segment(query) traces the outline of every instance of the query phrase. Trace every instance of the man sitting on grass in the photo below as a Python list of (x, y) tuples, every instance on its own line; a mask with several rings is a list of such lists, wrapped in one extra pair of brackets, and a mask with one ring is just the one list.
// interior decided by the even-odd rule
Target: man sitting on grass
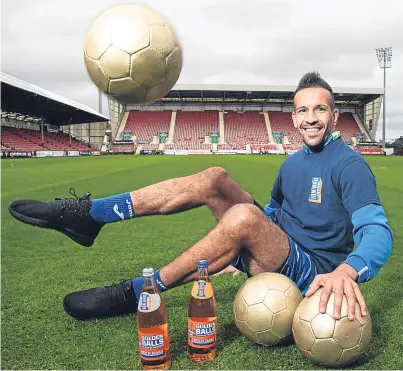
[[(65, 199), (47, 202), (31, 200), (14, 201), (9, 206), (10, 214), (21, 222), (40, 227), (58, 230), (83, 246), (91, 246), (104, 224), (145, 216), (173, 214), (206, 205), (216, 218), (216, 226), (208, 234), (163, 268), (154, 272), (157, 285), (161, 292), (196, 279), (198, 259), (208, 259), (210, 273), (227, 272), (229, 264), (251, 276), (264, 272), (279, 272), (294, 281), (304, 295), (311, 296), (320, 286), (324, 287), (320, 302), (320, 311), (324, 313), (331, 292), (335, 292), (334, 317), (339, 319), (343, 294), (347, 297), (349, 318), (354, 320), (356, 304), (360, 308), (362, 315), (366, 316), (366, 305), (358, 284), (372, 279), (386, 262), (391, 252), (393, 236), (377, 192), (375, 179), (368, 165), (362, 157), (346, 145), (334, 130), (340, 113), (335, 107), (332, 89), (317, 73), (306, 73), (296, 88), (292, 118), (304, 144), (302, 149), (285, 160), (280, 169), (271, 192), (270, 201), (264, 208), (260, 207), (250, 194), (243, 190), (223, 168), (214, 167), (186, 177), (171, 179), (130, 192), (101, 199), (90, 200), (89, 194), (75, 199)], [(67, 313), (78, 319), (100, 318), (135, 312), (143, 278), (138, 277), (107, 287), (94, 288), (68, 294), (63, 301)], [(354, 242), (358, 248), (353, 251)]]

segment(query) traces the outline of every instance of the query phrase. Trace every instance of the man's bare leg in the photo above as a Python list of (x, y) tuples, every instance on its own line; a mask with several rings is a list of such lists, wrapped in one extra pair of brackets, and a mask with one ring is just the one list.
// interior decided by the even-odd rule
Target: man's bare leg
[[(193, 280), (196, 276), (197, 261), (201, 259), (207, 259), (209, 263), (209, 271), (213, 273), (221, 270), (240, 254), (248, 271), (252, 275), (264, 272), (277, 272), (287, 258), (289, 251), (288, 238), (279, 228), (266, 217), (257, 206), (249, 204), (240, 204), (232, 207), (223, 216), (217, 226), (198, 242), (158, 272), (159, 276), (155, 277), (158, 287), (165, 290)], [(63, 301), (65, 311), (73, 317), (79, 319), (101, 318), (136, 312), (143, 279), (139, 277), (131, 280), (124, 281), (116, 285), (89, 289), (68, 294)]]
[(131, 192), (131, 197), (135, 210), (136, 216), (159, 215), (173, 214), (205, 205), (210, 209), (218, 222), (229, 209), (236, 204), (245, 203), (253, 204), (253, 199), (251, 195), (243, 190), (223, 168), (217, 167), (211, 167), (201, 172), (188, 176), (166, 180)]
[(214, 273), (220, 271), (231, 263), (237, 256), (241, 255), (248, 271), (252, 276), (264, 272), (276, 272), (285, 261), (289, 253), (289, 246), (288, 239), (284, 232), (268, 219), (257, 206), (246, 204), (240, 204), (232, 207), (223, 217), (214, 229), (210, 231), (207, 235), (169, 264), (160, 270), (160, 278), (168, 286), (175, 286), (195, 280), (197, 272), (197, 261), (206, 258), (209, 262), (209, 272)]
[[(254, 200), (250, 194), (244, 191), (224, 169), (220, 167), (213, 167), (192, 175), (163, 181), (132, 192), (131, 197), (136, 212), (136, 216), (172, 214), (205, 205), (209, 208), (218, 223), (226, 212), (235, 205), (243, 203), (252, 204)], [(230, 265), (216, 274), (231, 273), (238, 276), (241, 272)]]
[(186, 177), (171, 179), (136, 190), (91, 201), (88, 194), (78, 198), (73, 191), (74, 199), (58, 199), (48, 202), (37, 200), (17, 200), (10, 203), (8, 208), (11, 215), (18, 220), (24, 223), (43, 228), (54, 229), (64, 234), (79, 244), (85, 246), (92, 246), (101, 229), (105, 224), (141, 216), (161, 214), (171, 214), (206, 205), (211, 211), (218, 222), (229, 208), (240, 203), (253, 203), (253, 198), (239, 186), (223, 168), (217, 167), (213, 167)]

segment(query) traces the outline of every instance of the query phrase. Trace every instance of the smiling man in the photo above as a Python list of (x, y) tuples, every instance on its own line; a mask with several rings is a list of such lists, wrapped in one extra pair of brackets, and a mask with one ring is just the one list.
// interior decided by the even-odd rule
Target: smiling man
[[(320, 286), (324, 286), (319, 309), (324, 312), (330, 293), (335, 292), (334, 317), (339, 319), (343, 295), (347, 295), (349, 319), (354, 319), (356, 304), (360, 307), (362, 315), (366, 316), (366, 304), (358, 284), (372, 279), (386, 262), (391, 252), (392, 234), (378, 196), (374, 176), (364, 159), (344, 143), (337, 132), (332, 132), (340, 115), (335, 107), (332, 89), (317, 73), (308, 73), (299, 81), (294, 100), (293, 123), (304, 141), (303, 149), (286, 159), (280, 169), (272, 189), (269, 203), (263, 208), (258, 205), (251, 195), (243, 190), (223, 168), (215, 167), (186, 177), (171, 179), (137, 190), (100, 199), (90, 200), (89, 196), (45, 202), (32, 200), (17, 200), (8, 205), (11, 215), (22, 222), (44, 228), (58, 230), (83, 246), (91, 246), (104, 224), (151, 215), (163, 215), (176, 213), (206, 205), (215, 216), (217, 224), (208, 234), (163, 268), (154, 272), (158, 288), (163, 291), (193, 280), (197, 275), (197, 260), (208, 259), (210, 273), (222, 272), (229, 265), (252, 276), (264, 272), (280, 272), (295, 282), (304, 295), (311, 296)], [(63, 301), (67, 313), (78, 319), (100, 318), (135, 312), (143, 279), (139, 276), (115, 285), (89, 289), (68, 294)], [(353, 252), (354, 243), (359, 247)]]
[[(338, 120), (339, 116), (339, 111), (335, 108), (333, 95), (330, 86), (316, 74), (309, 74), (301, 81), (294, 99), (294, 110), (292, 115), (294, 126), (301, 134), (303, 142), (314, 151), (318, 150), (332, 131)], [(314, 85), (322, 82), (323, 86), (316, 86)]]

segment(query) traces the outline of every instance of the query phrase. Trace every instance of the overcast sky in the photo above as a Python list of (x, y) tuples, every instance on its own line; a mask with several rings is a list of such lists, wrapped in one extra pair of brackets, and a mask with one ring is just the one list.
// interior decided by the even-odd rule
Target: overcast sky
[[(9, 74), (94, 108), (98, 110), (98, 92), (88, 77), (83, 60), (83, 43), (85, 34), (92, 21), (103, 11), (112, 6), (124, 3), (143, 3), (164, 14), (174, 26), (184, 50), (184, 65), (178, 83), (197, 84), (273, 84), (296, 85), (304, 72), (316, 70), (334, 87), (370, 87), (383, 88), (383, 72), (379, 67), (374, 48), (393, 46), (393, 66), (387, 70), (386, 123), (386, 138), (395, 138), (403, 134), (403, 0), (279, 0), (275, 1), (253, 0), (151, 0), (140, 2), (105, 0), (2, 0), (1, 19), (1, 70)], [(377, 137), (381, 135), (381, 120)], [(103, 112), (107, 114), (106, 102)]]

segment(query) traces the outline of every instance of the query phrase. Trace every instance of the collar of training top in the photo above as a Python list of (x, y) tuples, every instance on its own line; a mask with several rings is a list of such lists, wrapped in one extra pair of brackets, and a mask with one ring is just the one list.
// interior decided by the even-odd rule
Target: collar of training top
[(328, 135), (328, 136), (325, 142), (316, 148), (314, 148), (310, 147), (305, 144), (303, 144), (303, 148), (304, 152), (305, 153), (309, 154), (319, 152), (326, 146), (333, 141), (341, 137), (339, 131), (335, 131)]

